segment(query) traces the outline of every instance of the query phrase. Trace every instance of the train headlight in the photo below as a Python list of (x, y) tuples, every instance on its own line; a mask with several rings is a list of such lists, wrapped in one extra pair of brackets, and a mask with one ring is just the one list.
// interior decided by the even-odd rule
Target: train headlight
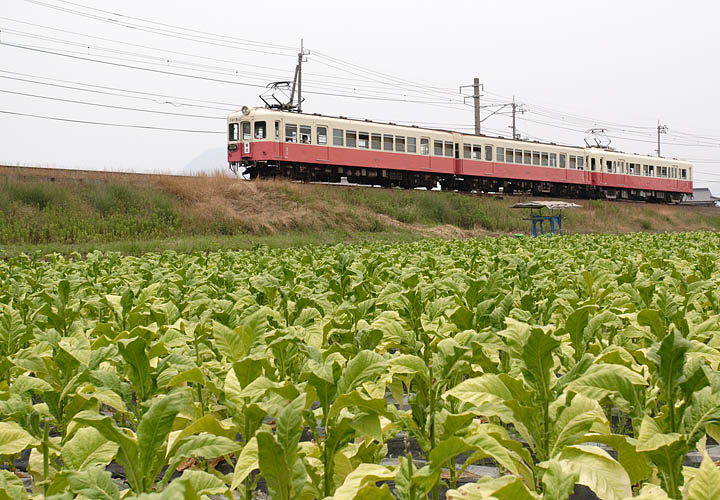
[(244, 114), (242, 115), (248, 115), (250, 111), (250, 108), (246, 106), (244, 106), (241, 108), (241, 112)]
[(229, 144), (228, 147), (228, 151), (233, 152), (238, 150), (238, 145), (236, 144)]

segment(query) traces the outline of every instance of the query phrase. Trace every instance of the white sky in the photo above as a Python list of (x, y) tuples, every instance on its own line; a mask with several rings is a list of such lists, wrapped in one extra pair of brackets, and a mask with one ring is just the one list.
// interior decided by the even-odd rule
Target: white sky
[[(297, 47), (302, 36), (310, 53), (305, 68), (305, 90), (426, 101), (430, 104), (343, 98), (305, 93), (304, 111), (382, 120), (445, 124), (441, 128), (473, 127), (472, 107), (458, 104), (457, 86), (470, 84), (477, 75), (485, 87), (484, 105), (508, 100), (513, 94), (528, 110), (518, 121), (519, 132), (527, 137), (581, 146), (587, 128), (605, 127), (619, 150), (653, 155), (658, 119), (670, 129), (663, 137), (662, 155), (689, 159), (695, 163), (697, 186), (710, 186), (720, 194), (720, 113), (718, 60), (720, 3), (703, 1), (495, 1), (367, 0), (360, 2), (305, 0), (172, 2), (161, 1), (59, 0), (0, 0), (0, 90), (157, 111), (226, 117), (226, 110), (178, 106), (189, 98), (232, 104), (214, 106), (228, 109), (258, 104), (261, 89), (141, 71), (16, 48), (14, 44), (165, 71), (264, 85), (273, 80), (291, 79), (297, 57), (294, 51), (222, 40), (223, 47), (191, 40), (192, 32), (180, 30), (181, 36), (165, 36), (122, 26), (116, 21), (145, 23), (86, 9), (91, 7), (148, 20), (264, 43)], [(143, 171), (177, 171), (208, 149), (225, 148), (224, 120), (152, 114), (53, 101), (0, 92), (0, 110), (83, 120), (199, 130), (218, 130), (219, 135), (108, 127), (43, 120), (0, 113), (0, 159), (1, 163)], [(1, 77), (21, 78), (48, 82), (47, 78), (173, 96), (141, 100), (35, 84)], [(484, 128), (509, 134), (510, 116), (496, 115), (482, 124)], [(106, 22), (52, 9), (50, 5), (115, 20)], [(347, 63), (390, 75), (396, 79), (343, 65)], [(425, 87), (412, 88), (397, 79), (418, 82)], [(77, 33), (60, 32), (18, 21)]]

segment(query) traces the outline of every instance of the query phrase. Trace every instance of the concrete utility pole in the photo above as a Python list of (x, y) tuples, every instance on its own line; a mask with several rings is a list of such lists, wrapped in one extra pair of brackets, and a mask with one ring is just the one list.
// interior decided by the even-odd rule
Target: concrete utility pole
[(668, 129), (669, 128), (665, 125), (661, 125), (659, 121), (658, 119), (657, 134), (657, 156), (659, 157), (661, 156), (660, 135), (662, 134), (666, 134)]
[(302, 113), (302, 104), (303, 100), (302, 95), (302, 63), (306, 61), (305, 56), (309, 55), (309, 51), (304, 50), (304, 40), (301, 38), (301, 44), (300, 51), (298, 54), (298, 62), (296, 66), (295, 76), (293, 82), (292, 90), (291, 91), (290, 106), (292, 106), (296, 90), (297, 90), (297, 112)]
[[(480, 135), (481, 133), (480, 105), (481, 89), (485, 90), (484, 89), (484, 85), (480, 84), (479, 78), (474, 78), (472, 87), (473, 89), (473, 96), (464, 96), (473, 98), (474, 114), (474, 126), (476, 135)], [(460, 86), (460, 94), (463, 88), (471, 87), (470, 85)]]
[(518, 111), (522, 114), (524, 114), (525, 110), (523, 106), (516, 103), (513, 95), (513, 100), (511, 104), (512, 110), (512, 138), (515, 139), (519, 139), (519, 138), (516, 132), (516, 114)]

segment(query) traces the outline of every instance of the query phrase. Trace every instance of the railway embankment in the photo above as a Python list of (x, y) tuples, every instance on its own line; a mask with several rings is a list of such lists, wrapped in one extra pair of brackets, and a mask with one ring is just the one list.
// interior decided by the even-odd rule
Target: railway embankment
[[(0, 242), (6, 254), (27, 251), (85, 252), (95, 249), (118, 250), (129, 253), (168, 249), (187, 251), (251, 247), (255, 245), (286, 246), (306, 244), (330, 244), (371, 240), (410, 240), (429, 237), (456, 238), (527, 233), (530, 227), (526, 211), (509, 209), (512, 205), (529, 197), (474, 195), (443, 192), (297, 183), (285, 181), (243, 181), (220, 172), (212, 175), (182, 176), (18, 167), (0, 167)], [(720, 208), (581, 200), (575, 201), (583, 207), (566, 211), (565, 230), (570, 233), (620, 233), (650, 231), (720, 231)]]

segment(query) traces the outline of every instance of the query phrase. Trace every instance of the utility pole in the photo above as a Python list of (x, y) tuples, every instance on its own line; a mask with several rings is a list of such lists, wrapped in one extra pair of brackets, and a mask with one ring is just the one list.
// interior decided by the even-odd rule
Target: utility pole
[(662, 134), (666, 134), (668, 129), (666, 125), (661, 125), (659, 120), (658, 119), (657, 134), (657, 156), (659, 157), (661, 156), (660, 135)]
[(512, 138), (515, 139), (519, 139), (519, 138), (516, 132), (516, 114), (518, 111), (522, 114), (524, 114), (525, 110), (523, 106), (516, 103), (513, 95), (513, 100), (511, 104), (512, 110)]
[(297, 64), (291, 92), (290, 105), (291, 107), (294, 100), (295, 92), (297, 89), (297, 112), (302, 113), (302, 104), (303, 100), (302, 95), (302, 64), (305, 60), (305, 56), (309, 55), (309, 51), (304, 50), (304, 40), (301, 38), (301, 44), (300, 51), (298, 54), (298, 62)]
[[(473, 96), (464, 96), (464, 99), (468, 97), (473, 97), (474, 115), (474, 126), (476, 135), (481, 135), (481, 129), (480, 108), (481, 87), (484, 91), (484, 86), (480, 82), (478, 77), (473, 79), (472, 89), (473, 88)], [(470, 85), (460, 86), (460, 94), (463, 88), (471, 87)]]

